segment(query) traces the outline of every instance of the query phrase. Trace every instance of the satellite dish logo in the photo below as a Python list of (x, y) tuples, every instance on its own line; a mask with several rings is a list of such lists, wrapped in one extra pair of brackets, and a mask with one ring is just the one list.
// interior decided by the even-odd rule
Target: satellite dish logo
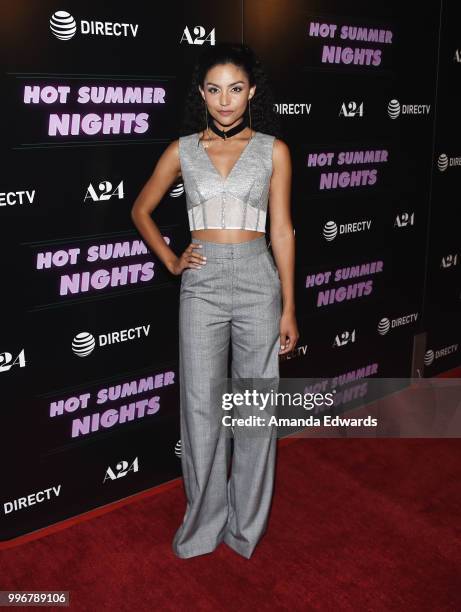
[(440, 154), (438, 159), (437, 164), (439, 171), (443, 172), (444, 171), (448, 168), (449, 162), (448, 158), (446, 154), (442, 153), (443, 154)]
[(377, 329), (380, 335), (383, 335), (387, 334), (390, 328), (390, 322), (388, 318), (384, 317), (379, 321)]
[(401, 109), (400, 103), (396, 99), (392, 99), (389, 103), (387, 108), (388, 114), (391, 119), (395, 119), (400, 115)]
[(335, 239), (338, 233), (338, 231), (337, 224), (333, 221), (329, 221), (324, 225), (323, 232), (323, 236), (327, 241), (331, 241)]
[(430, 349), (428, 350), (427, 350), (424, 356), (424, 365), (428, 365), (427, 366), (431, 365), (434, 360), (434, 351)]
[(184, 186), (182, 182), (177, 184), (176, 184), (170, 192), (170, 197), (177, 198), (175, 197), (180, 197), (184, 192)]
[(75, 34), (77, 29), (77, 25), (75, 19), (68, 12), (60, 10), (55, 12), (50, 19), (50, 28), (55, 37), (61, 40), (70, 40)]
[(176, 443), (174, 451), (176, 456), (180, 458), (182, 453), (182, 444), (181, 439)]
[(94, 336), (88, 332), (80, 332), (73, 338), (72, 345), (72, 350), (75, 355), (81, 357), (85, 357), (91, 354), (94, 349), (96, 344)]

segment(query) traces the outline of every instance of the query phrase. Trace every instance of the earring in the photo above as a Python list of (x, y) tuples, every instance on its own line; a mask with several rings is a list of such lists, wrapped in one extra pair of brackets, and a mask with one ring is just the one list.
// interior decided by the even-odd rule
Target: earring
[[(250, 130), (252, 133), (252, 127), (251, 110), (251, 98), (248, 99), (249, 118), (249, 124)], [(252, 135), (251, 138), (253, 137)]]
[[(208, 114), (207, 107), (205, 101), (204, 102), (204, 106), (206, 121), (206, 131), (208, 134), (208, 141), (211, 141), (210, 130), (209, 131), (208, 120)], [(206, 149), (210, 147), (209, 142), (205, 142), (204, 141), (203, 146)]]

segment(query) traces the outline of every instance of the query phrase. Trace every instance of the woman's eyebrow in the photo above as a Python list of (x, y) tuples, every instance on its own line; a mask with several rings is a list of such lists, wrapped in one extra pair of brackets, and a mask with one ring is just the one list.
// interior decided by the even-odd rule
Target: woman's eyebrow
[[(228, 86), (232, 86), (239, 83), (245, 83), (242, 81), (238, 81), (233, 83), (232, 83)], [(214, 86), (219, 87), (219, 85), (214, 84), (216, 83), (211, 82), (207, 82), (207, 85), (216, 85)]]

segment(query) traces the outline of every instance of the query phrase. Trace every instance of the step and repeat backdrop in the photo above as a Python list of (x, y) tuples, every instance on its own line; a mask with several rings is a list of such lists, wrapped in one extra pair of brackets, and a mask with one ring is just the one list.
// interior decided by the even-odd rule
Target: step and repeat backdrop
[[(20, 0), (1, 6), (4, 155), (0, 201), (2, 304), (0, 348), (2, 487), (0, 511), (1, 540), (8, 540), (181, 476), (179, 417), (178, 344), (179, 279), (171, 275), (147, 247), (130, 219), (131, 206), (167, 144), (177, 138), (192, 65), (203, 47), (225, 40), (243, 41), (253, 47), (263, 61), (273, 86), (285, 141), (290, 147), (293, 164), (292, 211), (296, 240), (296, 301), (300, 338), (294, 353), (281, 360), (281, 377), (335, 377), (337, 386), (369, 377), (431, 377), (460, 364), (460, 243), (457, 216), (461, 154), (459, 128), (461, 49), (458, 32), (460, 12), (454, 1), (403, 2), (236, 0), (222, 6), (212, 1), (172, 1), (166, 4), (83, 1)], [(153, 215), (169, 245), (179, 255), (190, 241), (183, 184), (178, 181), (167, 193)]]

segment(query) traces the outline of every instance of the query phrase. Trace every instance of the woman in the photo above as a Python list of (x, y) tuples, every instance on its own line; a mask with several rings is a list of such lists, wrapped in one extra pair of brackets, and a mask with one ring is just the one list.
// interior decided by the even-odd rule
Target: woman
[[(222, 43), (204, 50), (195, 68), (186, 106), (182, 132), (187, 132), (167, 147), (158, 161), (152, 175), (133, 204), (132, 219), (145, 241), (173, 275), (181, 275), (179, 337), (180, 399), (182, 466), (187, 503), (184, 519), (173, 540), (173, 550), (178, 557), (187, 558), (210, 553), (223, 541), (248, 560), (266, 529), (273, 490), (276, 449), (274, 435), (246, 437), (232, 430), (234, 437), (231, 476), (227, 479), (230, 460), (230, 433), (222, 418), (225, 414), (211, 391), (215, 383), (227, 377), (229, 345), (232, 353), (232, 381), (250, 378), (274, 380), (279, 378), (279, 356), (293, 351), (299, 338), (294, 306), (294, 233), (290, 215), (291, 161), (288, 146), (273, 134), (279, 130), (271, 94), (261, 64), (247, 46)], [(184, 184), (192, 242), (178, 257), (166, 243), (150, 215), (169, 188), (181, 175)], [(277, 267), (267, 249), (265, 231), (268, 203), (271, 224), (270, 236)]]

